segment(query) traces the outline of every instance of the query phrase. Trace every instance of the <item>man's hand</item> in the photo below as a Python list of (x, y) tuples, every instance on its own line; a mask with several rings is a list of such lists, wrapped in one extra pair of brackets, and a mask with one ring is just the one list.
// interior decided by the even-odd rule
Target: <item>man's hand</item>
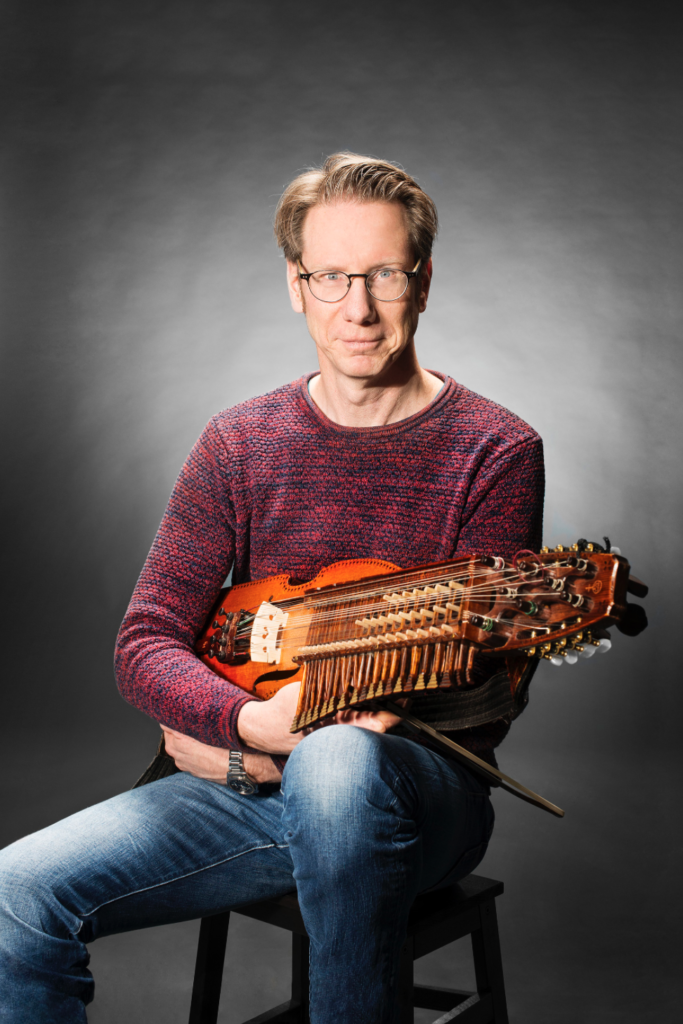
[[(289, 730), (297, 708), (300, 686), (298, 682), (284, 685), (270, 700), (260, 702), (254, 701), (244, 704), (238, 715), (237, 725), (239, 736), (245, 745), (270, 753), (289, 754), (294, 748), (312, 729), (293, 734)], [(401, 721), (399, 717), (387, 711), (363, 711), (345, 710), (322, 722), (316, 728), (336, 724), (345, 724), (383, 733)]]
[(346, 724), (378, 732), (383, 733), (401, 722), (401, 717), (387, 711), (363, 711), (345, 710), (338, 713), (329, 720), (329, 724)]
[[(238, 716), (238, 731), (243, 744), (264, 752), (262, 754), (244, 753), (243, 760), (245, 772), (257, 782), (278, 782), (282, 777), (268, 754), (288, 754), (312, 729), (293, 734), (289, 730), (297, 708), (300, 684), (292, 683), (284, 685), (269, 701), (252, 701), (244, 704)], [(229, 750), (210, 746), (162, 725), (166, 750), (179, 769), (200, 778), (225, 784), (228, 767)], [(320, 723), (315, 728), (337, 724), (350, 725), (378, 732), (384, 732), (400, 722), (399, 717), (386, 711), (378, 712), (346, 710)]]
[(303, 733), (290, 733), (290, 727), (295, 715), (299, 697), (300, 683), (296, 682), (285, 685), (268, 701), (250, 701), (242, 706), (237, 719), (237, 730), (240, 738), (245, 745), (264, 752), (284, 755), (289, 754), (303, 738)]
[[(180, 770), (210, 781), (225, 784), (228, 767), (229, 750), (210, 746), (162, 725), (166, 751), (173, 759)], [(244, 753), (243, 758), (244, 770), (256, 783), (269, 782), (280, 782), (281, 775), (268, 754), (256, 754)]]

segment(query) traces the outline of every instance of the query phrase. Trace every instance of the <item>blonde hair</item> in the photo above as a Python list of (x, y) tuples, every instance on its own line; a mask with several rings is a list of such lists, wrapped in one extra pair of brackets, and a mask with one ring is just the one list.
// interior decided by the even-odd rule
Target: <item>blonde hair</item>
[(397, 202), (406, 210), (410, 243), (414, 251), (414, 258), (426, 262), (430, 257), (438, 226), (436, 205), (409, 174), (391, 162), (346, 152), (339, 152), (328, 157), (321, 168), (312, 168), (299, 175), (288, 185), (280, 199), (275, 215), (274, 230), (278, 244), (288, 261), (295, 262), (301, 258), (303, 225), (307, 213), (313, 206), (343, 200)]

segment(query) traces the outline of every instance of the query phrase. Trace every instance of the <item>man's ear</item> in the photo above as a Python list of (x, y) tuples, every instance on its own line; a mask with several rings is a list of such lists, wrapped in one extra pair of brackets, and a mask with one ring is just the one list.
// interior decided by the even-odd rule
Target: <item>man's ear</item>
[(419, 279), (419, 285), (418, 308), (420, 313), (425, 311), (430, 288), (433, 270), (432, 258), (430, 257), (421, 269)]
[(287, 261), (287, 280), (290, 299), (293, 310), (298, 313), (304, 313), (305, 309), (302, 291), (302, 283), (299, 277), (299, 268), (296, 262)]

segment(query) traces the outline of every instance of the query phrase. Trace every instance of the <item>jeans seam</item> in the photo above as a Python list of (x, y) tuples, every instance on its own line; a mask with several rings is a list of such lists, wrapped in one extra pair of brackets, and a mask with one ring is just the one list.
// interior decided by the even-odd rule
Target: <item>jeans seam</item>
[(289, 843), (282, 844), (272, 843), (253, 847), (197, 869), (165, 880), (161, 882), (134, 890), (125, 894), (103, 902), (82, 915), (83, 919), (75, 935), (79, 933), (84, 923), (84, 919), (101, 910), (103, 907), (134, 895), (154, 890), (211, 869), (253, 852), (270, 849), (288, 849)]

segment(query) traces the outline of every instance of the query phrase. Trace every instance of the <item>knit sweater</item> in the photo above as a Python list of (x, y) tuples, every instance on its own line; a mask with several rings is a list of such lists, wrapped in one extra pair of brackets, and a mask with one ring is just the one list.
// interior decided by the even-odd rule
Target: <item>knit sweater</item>
[[(235, 583), (258, 579), (284, 571), (301, 580), (311, 579), (324, 566), (343, 559), (377, 557), (405, 568), (474, 553), (511, 556), (519, 550), (540, 548), (544, 478), (541, 439), (528, 425), (507, 410), (447, 378), (435, 399), (416, 415), (390, 425), (365, 428), (344, 427), (329, 420), (312, 401), (308, 391), (308, 376), (222, 412), (211, 419), (183, 466), (119, 632), (115, 662), (118, 685), (124, 698), (159, 722), (216, 747), (249, 750), (240, 742), (236, 725), (240, 708), (253, 697), (214, 674), (194, 653), (194, 642), (230, 569)], [(503, 721), (453, 734), (460, 743), (487, 759), (510, 727)]]

